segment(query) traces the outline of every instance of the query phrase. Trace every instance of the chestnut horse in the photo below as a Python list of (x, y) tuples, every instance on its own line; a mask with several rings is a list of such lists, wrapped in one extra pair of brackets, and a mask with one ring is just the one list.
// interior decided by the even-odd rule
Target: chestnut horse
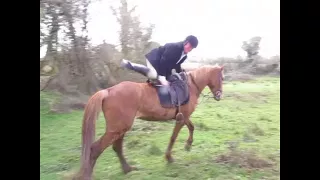
[[(137, 168), (129, 165), (123, 154), (123, 140), (126, 132), (131, 129), (135, 118), (148, 121), (165, 121), (175, 119), (176, 113), (176, 108), (163, 108), (160, 104), (158, 96), (154, 87), (147, 83), (140, 83), (125, 81), (114, 86), (97, 92), (90, 98), (85, 108), (82, 129), (82, 144), (81, 167), (78, 178), (87, 180), (92, 178), (93, 169), (97, 159), (104, 150), (111, 145), (116, 153), (121, 164), (123, 172), (127, 173)], [(177, 120), (170, 140), (166, 151), (165, 156), (168, 162), (174, 162), (171, 153), (175, 141), (182, 127), (186, 125), (189, 131), (189, 135), (185, 145), (186, 150), (190, 150), (193, 140), (193, 136), (194, 126), (191, 121), (190, 117), (197, 105), (199, 95), (207, 85), (213, 94), (214, 99), (219, 101), (222, 93), (223, 67), (219, 66), (202, 66), (201, 68), (186, 72), (188, 82), (190, 98), (189, 102), (181, 106), (180, 111), (183, 115), (183, 119)], [(103, 111), (107, 126), (104, 134), (98, 140), (94, 142), (95, 138), (95, 123), (101, 110)]]

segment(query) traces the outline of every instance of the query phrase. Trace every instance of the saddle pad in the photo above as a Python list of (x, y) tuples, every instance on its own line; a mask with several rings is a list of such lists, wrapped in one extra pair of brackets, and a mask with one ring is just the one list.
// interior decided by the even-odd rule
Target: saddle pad
[[(154, 86), (156, 89), (160, 102), (161, 106), (165, 108), (171, 108), (180, 106), (188, 103), (189, 101), (189, 92), (186, 75), (183, 72), (178, 75), (175, 74), (171, 75), (169, 79), (170, 85), (166, 86)], [(180, 80), (179, 76), (182, 78)]]

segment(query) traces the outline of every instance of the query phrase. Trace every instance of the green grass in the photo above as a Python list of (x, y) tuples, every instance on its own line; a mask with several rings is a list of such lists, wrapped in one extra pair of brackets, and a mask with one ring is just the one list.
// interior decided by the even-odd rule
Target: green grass
[[(101, 180), (109, 179), (113, 180), (128, 179), (134, 180), (155, 179), (196, 179), (203, 180), (214, 179), (218, 180), (247, 179), (280, 179), (280, 78), (261, 78), (245, 82), (229, 82), (224, 85), (224, 98), (219, 102), (212, 100), (203, 100), (192, 116), (192, 120), (195, 126), (193, 147), (189, 153), (184, 150), (184, 144), (189, 132), (185, 126), (181, 131), (173, 149), (173, 156), (176, 161), (172, 164), (167, 164), (164, 158), (164, 154), (166, 149), (174, 126), (173, 122), (165, 123), (136, 120), (132, 130), (126, 134), (124, 153), (130, 164), (138, 167), (140, 171), (134, 171), (126, 175), (122, 173), (118, 159), (111, 147), (107, 148), (97, 161), (94, 173), (94, 179)], [(79, 166), (82, 116), (83, 112), (74, 111), (68, 114), (51, 114), (48, 107), (59, 100), (56, 95), (47, 93), (40, 93), (40, 179), (47, 180), (61, 179), (69, 177), (71, 173), (77, 170)], [(272, 167), (262, 167), (255, 169), (249, 168), (240, 163), (246, 161), (246, 156), (250, 159), (261, 159), (272, 163)], [(101, 114), (97, 124), (97, 137), (104, 133), (105, 123)], [(224, 164), (216, 160), (220, 156), (238, 159)], [(250, 152), (254, 152), (256, 156)]]

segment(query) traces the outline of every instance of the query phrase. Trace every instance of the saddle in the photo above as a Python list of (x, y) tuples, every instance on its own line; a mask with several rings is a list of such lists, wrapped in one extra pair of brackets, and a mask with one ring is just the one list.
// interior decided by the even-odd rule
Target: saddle
[(170, 76), (168, 80), (170, 82), (169, 85), (161, 85), (159, 81), (152, 81), (148, 80), (147, 82), (156, 89), (158, 97), (160, 101), (161, 106), (165, 108), (173, 108), (181, 106), (188, 103), (189, 101), (189, 91), (187, 75), (184, 71), (180, 73), (175, 73)]

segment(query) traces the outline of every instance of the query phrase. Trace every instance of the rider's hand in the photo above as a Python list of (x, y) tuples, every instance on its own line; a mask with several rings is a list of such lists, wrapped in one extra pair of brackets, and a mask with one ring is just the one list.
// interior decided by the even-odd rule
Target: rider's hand
[(164, 76), (159, 76), (158, 78), (162, 85), (169, 85), (169, 83)]
[(166, 80), (162, 81), (161, 80), (162, 85), (169, 85), (169, 82)]

